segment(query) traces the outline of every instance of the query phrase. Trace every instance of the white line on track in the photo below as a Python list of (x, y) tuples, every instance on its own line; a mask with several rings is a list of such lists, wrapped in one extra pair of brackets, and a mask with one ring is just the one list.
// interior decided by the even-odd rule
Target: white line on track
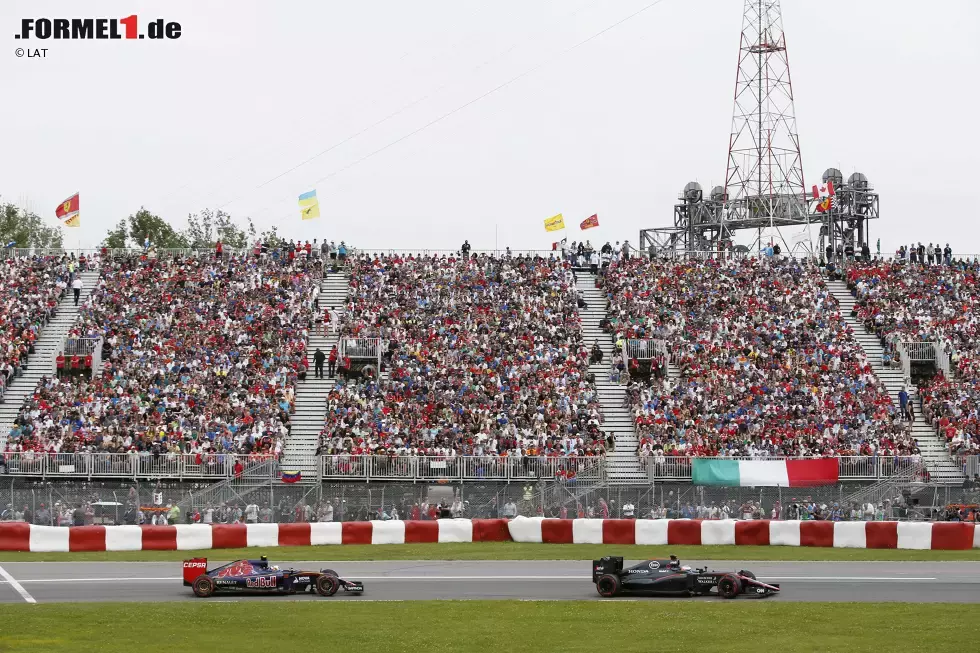
[[(489, 582), (500, 581), (530, 580), (547, 581), (591, 581), (591, 576), (546, 576), (524, 575), (500, 576), (366, 576), (352, 575), (351, 579), (376, 582), (397, 581), (447, 582), (460, 581), (485, 581)], [(9, 583), (16, 587), (22, 584), (45, 583), (69, 583), (76, 582), (99, 583), (136, 582), (172, 582), (181, 581), (182, 577), (119, 577), (23, 579), (19, 583), (0, 568), (0, 574), (7, 578)], [(939, 580), (934, 577), (861, 577), (815, 576), (796, 577), (792, 576), (776, 576), (772, 577), (760, 577), (760, 580), (775, 581), (794, 580), (798, 581), (857, 582), (922, 582)]]
[(28, 603), (33, 604), (37, 603), (33, 596), (25, 590), (23, 586), (0, 565), (0, 577), (3, 577), (6, 583), (13, 587), (13, 589)]

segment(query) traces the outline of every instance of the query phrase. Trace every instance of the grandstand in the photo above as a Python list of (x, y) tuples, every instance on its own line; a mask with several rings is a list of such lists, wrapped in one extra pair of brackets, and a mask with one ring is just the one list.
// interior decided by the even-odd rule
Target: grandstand
[[(8, 436), (23, 403), (34, 391), (42, 377), (52, 375), (59, 352), (65, 352), (70, 328), (76, 321), (79, 307), (75, 305), (72, 294), (68, 291), (70, 274), (67, 269), (68, 263), (60, 257), (42, 257), (33, 261), (23, 258), (15, 258), (4, 261), (3, 292), (10, 293), (8, 300), (4, 302), (0, 319), (4, 325), (15, 324), (18, 319), (26, 319), (37, 331), (32, 336), (33, 352), (28, 355), (26, 364), (8, 381), (0, 382), (3, 402), (0, 406), (0, 451), (6, 450)], [(23, 279), (24, 285), (40, 283), (36, 290), (43, 293), (44, 309), (19, 315), (16, 307), (10, 303), (19, 284), (16, 278), (19, 274), (13, 269), (31, 267), (46, 278)], [(81, 269), (81, 264), (76, 263), (80, 269), (74, 273), (83, 283), (80, 295), (81, 305), (87, 300), (99, 275), (97, 270)]]
[[(65, 286), (55, 290), (54, 314), (41, 320), (33, 350), (10, 383), (3, 406), (5, 467), (9, 474), (48, 478), (158, 478), (266, 483), (282, 470), (300, 472), (304, 483), (342, 480), (576, 482), (583, 486), (690, 480), (689, 457), (840, 456), (842, 480), (875, 481), (909, 473), (921, 462), (934, 481), (959, 485), (964, 479), (964, 455), (976, 453), (975, 419), (960, 406), (945, 410), (935, 383), (924, 390), (925, 408), (902, 420), (898, 392), (910, 382), (907, 356), (886, 367), (882, 344), (898, 330), (867, 331), (863, 311), (875, 309), (861, 280), (878, 268), (853, 263), (847, 283), (826, 277), (826, 269), (806, 260), (665, 260), (619, 256), (597, 273), (579, 265), (572, 254), (530, 256), (361, 255), (326, 273), (319, 261), (280, 262), (233, 254), (215, 262), (210, 255), (91, 257), (78, 309)], [(56, 371), (54, 356), (70, 338), (105, 338), (101, 367), (78, 374)], [(316, 347), (327, 353), (336, 344), (359, 360), (343, 377), (315, 379), (311, 356)], [(973, 368), (968, 336), (958, 333), (950, 384), (968, 393)], [(895, 262), (889, 269), (910, 278), (935, 272)], [(341, 319), (335, 332), (313, 317), (334, 308)], [(354, 349), (375, 342), (378, 368)], [(952, 335), (943, 331), (920, 335), (927, 340)], [(966, 311), (960, 325), (973, 325)]]

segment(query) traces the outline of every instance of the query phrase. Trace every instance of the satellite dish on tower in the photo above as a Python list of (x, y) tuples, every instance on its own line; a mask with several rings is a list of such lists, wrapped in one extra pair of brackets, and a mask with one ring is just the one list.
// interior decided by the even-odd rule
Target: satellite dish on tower
[(835, 188), (840, 188), (843, 184), (843, 176), (840, 170), (833, 168), (829, 168), (822, 174), (822, 181), (826, 184), (829, 180), (833, 184)]
[(869, 189), (870, 185), (866, 176), (859, 172), (854, 172), (848, 179), (848, 186), (856, 190), (865, 190)]
[(693, 181), (685, 185), (680, 198), (689, 202), (697, 202), (701, 200), (703, 192), (701, 185), (697, 182)]

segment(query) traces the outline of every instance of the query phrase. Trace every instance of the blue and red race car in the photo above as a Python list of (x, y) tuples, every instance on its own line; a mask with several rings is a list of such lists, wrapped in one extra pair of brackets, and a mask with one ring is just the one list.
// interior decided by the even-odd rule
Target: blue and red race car
[(196, 596), (206, 598), (221, 592), (233, 592), (291, 594), (308, 591), (324, 596), (333, 596), (342, 587), (346, 592), (360, 594), (365, 590), (362, 582), (341, 579), (335, 571), (328, 569), (309, 571), (290, 569), (281, 569), (277, 566), (270, 566), (265, 555), (258, 560), (240, 560), (209, 570), (206, 558), (196, 558), (183, 561), (183, 584), (192, 588)]

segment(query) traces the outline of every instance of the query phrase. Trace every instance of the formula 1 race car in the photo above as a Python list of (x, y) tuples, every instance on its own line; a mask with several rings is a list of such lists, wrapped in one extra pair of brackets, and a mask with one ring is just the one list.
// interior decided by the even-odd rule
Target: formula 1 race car
[(760, 582), (752, 572), (744, 570), (736, 572), (710, 572), (706, 568), (692, 569), (681, 565), (676, 556), (670, 556), (670, 560), (649, 560), (624, 570), (624, 557), (605, 557), (593, 561), (593, 580), (600, 596), (611, 597), (623, 594), (632, 594), (658, 596), (701, 596), (708, 595), (717, 587), (717, 595), (731, 600), (741, 594), (757, 598), (770, 596), (780, 591), (780, 585)]
[(218, 592), (233, 592), (291, 594), (308, 591), (324, 596), (332, 596), (342, 587), (346, 592), (361, 594), (364, 590), (363, 582), (342, 580), (336, 572), (330, 569), (315, 571), (303, 571), (292, 569), (281, 569), (277, 566), (270, 566), (266, 555), (257, 560), (239, 560), (208, 571), (206, 558), (197, 558), (183, 561), (183, 585), (192, 587), (194, 594), (205, 599)]

